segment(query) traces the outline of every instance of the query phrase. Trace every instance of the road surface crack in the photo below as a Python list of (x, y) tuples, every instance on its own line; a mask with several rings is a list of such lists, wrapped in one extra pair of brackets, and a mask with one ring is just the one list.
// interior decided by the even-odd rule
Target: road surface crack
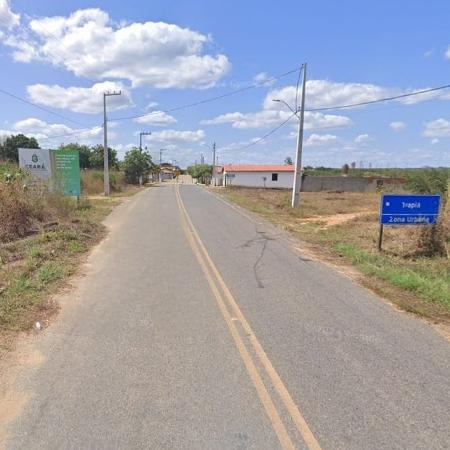
[(257, 243), (262, 242), (261, 251), (259, 255), (255, 261), (253, 265), (253, 269), (254, 275), (258, 288), (262, 289), (265, 287), (262, 279), (258, 271), (259, 266), (264, 258), (265, 253), (267, 249), (268, 242), (272, 240), (276, 240), (277, 237), (269, 236), (266, 232), (258, 230), (257, 223), (255, 226), (256, 236), (246, 241), (238, 247), (241, 248), (248, 248)]

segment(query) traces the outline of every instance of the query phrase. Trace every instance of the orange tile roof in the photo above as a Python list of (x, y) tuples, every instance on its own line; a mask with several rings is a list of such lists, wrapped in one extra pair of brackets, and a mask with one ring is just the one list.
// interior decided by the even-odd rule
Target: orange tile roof
[(294, 165), (264, 165), (244, 164), (240, 164), (236, 165), (232, 164), (224, 165), (224, 171), (229, 172), (294, 172)]

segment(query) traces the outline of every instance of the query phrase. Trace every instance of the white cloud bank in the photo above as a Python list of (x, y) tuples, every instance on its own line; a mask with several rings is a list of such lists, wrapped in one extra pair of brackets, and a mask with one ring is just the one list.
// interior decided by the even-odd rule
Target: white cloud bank
[(441, 118), (425, 123), (425, 128), (423, 132), (423, 136), (428, 137), (435, 138), (446, 137), (450, 137), (450, 121), (442, 118)]
[[(239, 129), (266, 128), (278, 125), (285, 120), (288, 120), (292, 114), (288, 111), (268, 109), (264, 109), (255, 113), (246, 113), (236, 112), (223, 114), (213, 119), (200, 121), (204, 125), (231, 124), (233, 128)], [(352, 121), (346, 116), (328, 114), (324, 114), (317, 112), (305, 112), (305, 130), (311, 130), (324, 128), (345, 127), (352, 125)], [(297, 119), (292, 116), (291, 123), (297, 126)]]
[(191, 130), (183, 131), (169, 129), (153, 132), (150, 136), (146, 136), (149, 140), (161, 142), (197, 142), (201, 141), (205, 138), (205, 134), (203, 130), (189, 131)]
[(170, 124), (176, 123), (178, 121), (174, 117), (168, 114), (163, 111), (152, 111), (152, 112), (144, 116), (134, 119), (134, 122), (141, 124), (157, 126), (164, 126)]
[(361, 134), (355, 137), (354, 141), (357, 144), (364, 145), (369, 143), (372, 142), (373, 139), (366, 133), (365, 134)]
[[(77, 142), (81, 144), (87, 144), (100, 143), (99, 139), (103, 133), (103, 128), (99, 126), (88, 129), (75, 129), (63, 124), (55, 123), (48, 123), (37, 118), (28, 118), (16, 122), (12, 125), (10, 130), (0, 130), (0, 135), (5, 136), (22, 133), (29, 137), (33, 137), (37, 139), (42, 146), (58, 145), (64, 142)], [(116, 137), (115, 132), (110, 132), (108, 136), (112, 139)]]
[[(400, 95), (428, 89), (427, 88), (409, 89), (390, 88), (364, 83), (354, 83), (336, 82), (325, 80), (309, 80), (306, 84), (306, 109), (323, 108), (368, 102), (377, 100), (388, 97)], [(295, 102), (296, 90), (296, 86), (288, 86), (283, 88), (273, 90), (268, 93), (264, 101), (264, 108), (272, 110), (275, 106), (279, 109), (284, 108), (283, 104), (272, 102), (275, 98), (286, 102), (294, 108)], [(400, 99), (396, 101), (406, 104), (413, 104), (432, 99), (450, 100), (450, 89), (442, 89), (444, 90), (430, 92)], [(300, 98), (297, 103), (300, 104)]]
[(306, 145), (313, 146), (325, 145), (329, 144), (334, 143), (338, 140), (337, 136), (329, 134), (316, 134), (312, 133), (305, 142)]
[(14, 49), (13, 56), (16, 61), (27, 62), (38, 60), (49, 62), (54, 65), (63, 67), (80, 77), (98, 80), (109, 78), (125, 79), (130, 81), (133, 87), (146, 85), (158, 88), (206, 88), (214, 85), (230, 68), (228, 58), (222, 54), (204, 54), (205, 48), (211, 42), (211, 38), (195, 31), (172, 24), (161, 22), (151, 22), (124, 24), (114, 23), (106, 12), (99, 9), (85, 9), (76, 11), (68, 16), (56, 16), (30, 20), (28, 36), (11, 36), (4, 42)]
[(20, 24), (20, 15), (12, 12), (10, 6), (9, 0), (0, 0), (0, 29), (10, 29)]
[(107, 99), (108, 111), (118, 110), (134, 106), (129, 92), (122, 83), (106, 81), (107, 82), (98, 83), (88, 88), (80, 87), (70, 87), (66, 88), (56, 85), (37, 84), (28, 86), (27, 90), (30, 100), (39, 104), (51, 107), (70, 110), (74, 112), (81, 113), (97, 114), (103, 111), (103, 93), (107, 91), (120, 91), (123, 93), (119, 96), (109, 96)]

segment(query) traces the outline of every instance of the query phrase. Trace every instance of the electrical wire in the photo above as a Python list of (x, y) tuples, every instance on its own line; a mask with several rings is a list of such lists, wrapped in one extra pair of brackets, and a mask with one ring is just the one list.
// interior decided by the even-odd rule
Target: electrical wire
[(174, 107), (169, 109), (154, 111), (147, 113), (116, 118), (112, 118), (108, 121), (116, 121), (129, 120), (161, 113), (161, 112), (168, 113), (172, 113), (181, 110), (201, 105), (222, 99), (231, 96), (247, 91), (266, 84), (278, 80), (298, 71), (300, 69), (296, 68), (288, 71), (276, 76), (274, 76), (263, 81), (259, 82), (219, 95), (194, 102)]
[(78, 125), (85, 126), (85, 124), (83, 124), (75, 120), (69, 118), (63, 115), (40, 106), (34, 103), (9, 92), (3, 89), (0, 89), (0, 93), (2, 93), (15, 99), (22, 102), (39, 109), (45, 112), (53, 115)]
[(361, 106), (373, 104), (383, 102), (390, 101), (413, 96), (441, 90), (445, 89), (450, 88), (450, 84), (440, 86), (404, 94), (368, 101), (351, 104), (327, 107), (322, 107), (305, 109), (305, 111), (312, 112), (326, 111), (331, 110), (344, 109)]
[(97, 126), (86, 128), (77, 129), (71, 132), (63, 134), (58, 135), (48, 136), (44, 138), (40, 138), (39, 140), (41, 141), (46, 140), (50, 140), (62, 137), (70, 136), (83, 132), (93, 130), (97, 128), (102, 128), (102, 125), (97, 125)]

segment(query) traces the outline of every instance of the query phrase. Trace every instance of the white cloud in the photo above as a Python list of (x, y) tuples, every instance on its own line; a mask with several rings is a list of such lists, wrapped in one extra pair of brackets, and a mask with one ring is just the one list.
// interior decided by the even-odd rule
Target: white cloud
[[(392, 94), (392, 90), (371, 84), (357, 83), (334, 82), (326, 80), (309, 80), (306, 84), (306, 102), (307, 108), (327, 107), (364, 102), (382, 98)], [(283, 104), (273, 102), (274, 99), (282, 100), (294, 107), (296, 94), (296, 86), (288, 86), (283, 88), (270, 91), (266, 96), (264, 103), (265, 109), (284, 108)], [(300, 98), (297, 102), (300, 103)]]
[(405, 129), (406, 128), (406, 124), (404, 122), (398, 121), (392, 121), (389, 126), (395, 131), (401, 131)]
[(439, 139), (435, 138), (434, 138), (429, 142), (433, 145), (434, 145), (438, 143), (439, 143)]
[(134, 122), (141, 124), (151, 125), (158, 126), (164, 126), (170, 124), (176, 123), (178, 121), (174, 117), (168, 114), (163, 111), (152, 111), (152, 112), (144, 116), (134, 119)]
[[(255, 113), (245, 113), (237, 112), (224, 114), (212, 119), (202, 121), (201, 124), (207, 125), (218, 124), (223, 124), (230, 123), (233, 127), (238, 129), (265, 128), (277, 125), (291, 117), (291, 113), (287, 111), (273, 110), (263, 110)], [(325, 128), (342, 127), (350, 126), (352, 123), (348, 117), (344, 116), (325, 114), (317, 112), (305, 112), (305, 130)], [(297, 127), (297, 121), (294, 116), (290, 123)]]
[(0, 0), (0, 28), (10, 29), (20, 24), (20, 15), (12, 12), (10, 6), (9, 0)]
[[(65, 68), (78, 76), (98, 80), (109, 78), (128, 79), (134, 87), (145, 85), (161, 88), (204, 88), (212, 86), (231, 68), (228, 59), (224, 54), (204, 54), (205, 47), (211, 44), (211, 38), (195, 31), (172, 24), (161, 22), (151, 22), (124, 24), (114, 23), (106, 12), (99, 9), (78, 10), (66, 17), (57, 16), (31, 20), (29, 25), (32, 32), (27, 44), (19, 37), (11, 38), (5, 43), (15, 49), (13, 55), (16, 60), (26, 62), (36, 59), (41, 59)], [(31, 41), (31, 48), (27, 48)]]
[(366, 144), (372, 141), (372, 138), (367, 134), (359, 134), (354, 140), (355, 143), (358, 144)]
[(263, 128), (278, 124), (284, 120), (287, 120), (291, 115), (291, 113), (283, 111), (268, 110), (265, 110), (254, 113), (246, 113), (236, 112), (223, 114), (213, 119), (205, 120), (201, 121), (201, 124), (208, 125), (213, 125), (230, 123), (233, 127), (238, 129), (259, 128)]
[(254, 82), (258, 84), (262, 84), (264, 86), (270, 86), (274, 84), (275, 80), (265, 72), (260, 72), (262, 73), (259, 73), (253, 78)]
[[(356, 83), (334, 82), (326, 80), (309, 80), (306, 84), (306, 108), (324, 108), (372, 101), (384, 98), (429, 89), (427, 88), (404, 89), (392, 88), (388, 88), (371, 84), (361, 83)], [(264, 104), (264, 109), (282, 109), (286, 107), (281, 103), (273, 102), (274, 99), (283, 100), (294, 108), (295, 104), (296, 86), (288, 86), (283, 88), (270, 91), (265, 97)], [(450, 100), (450, 94), (449, 90), (439, 90), (409, 97), (399, 99), (396, 101), (406, 104), (414, 104), (428, 100), (436, 99), (445, 100)], [(300, 97), (297, 102), (300, 104)]]
[(337, 141), (337, 136), (329, 134), (322, 134), (322, 135), (312, 133), (305, 142), (305, 145), (314, 146), (321, 145), (325, 145), (331, 143), (333, 143)]
[[(30, 137), (34, 137), (39, 141), (43, 141), (42, 146), (47, 146), (58, 145), (63, 142), (76, 142), (84, 144), (100, 143), (99, 139), (103, 133), (103, 128), (99, 126), (88, 129), (74, 129), (66, 125), (55, 123), (51, 124), (36, 118), (28, 118), (14, 123), (11, 130), (1, 130), (0, 134), (7, 135), (22, 133)], [(109, 138), (114, 139), (117, 135), (113, 132), (109, 132)]]
[(445, 53), (445, 58), (450, 59), (450, 45)]
[(123, 160), (126, 153), (127, 152), (132, 149), (136, 147), (136, 145), (135, 143), (131, 143), (125, 144), (120, 143), (112, 146), (117, 152), (117, 155), (119, 160)]
[(445, 137), (450, 137), (450, 121), (442, 118), (441, 118), (425, 123), (425, 128), (423, 132), (423, 136), (428, 137), (434, 138)]
[(146, 111), (149, 111), (153, 109), (158, 106), (158, 102), (153, 101), (149, 103), (148, 104), (145, 108)]
[(170, 130), (165, 130), (154, 132), (147, 138), (150, 140), (161, 142), (199, 142), (205, 138), (205, 134), (203, 130), (189, 131), (191, 130), (183, 131), (176, 130), (168, 129)]
[(58, 85), (53, 85), (37, 84), (28, 86), (27, 91), (30, 98), (33, 102), (43, 105), (63, 109), (67, 109), (79, 113), (86, 113), (95, 114), (103, 111), (103, 93), (107, 91), (122, 91), (122, 95), (118, 96), (111, 96), (107, 98), (108, 111), (112, 111), (126, 108), (134, 105), (129, 92), (122, 83), (107, 81), (106, 82), (98, 83), (88, 88), (80, 87), (71, 87), (65, 88)]

